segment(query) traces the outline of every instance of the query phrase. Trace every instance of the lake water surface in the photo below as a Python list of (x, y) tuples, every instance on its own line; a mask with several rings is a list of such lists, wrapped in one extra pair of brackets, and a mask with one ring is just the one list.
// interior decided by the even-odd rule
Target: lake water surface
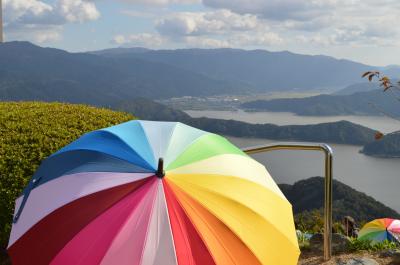
[(199, 111), (195, 110), (187, 110), (186, 113), (193, 117), (204, 117), (224, 119), (233, 119), (255, 124), (258, 123), (270, 123), (278, 125), (298, 125), (313, 124), (346, 120), (386, 133), (400, 130), (400, 121), (395, 120), (382, 116), (354, 116), (350, 115), (344, 116), (301, 116), (288, 112), (246, 112), (242, 110), (234, 111), (225, 111), (203, 110)]
[[(350, 186), (371, 196), (392, 208), (400, 212), (400, 158), (390, 159), (369, 157), (358, 152), (362, 147), (348, 145), (330, 144), (334, 152), (334, 178)], [(275, 151), (270, 153), (258, 154), (252, 156), (266, 166), (277, 183), (286, 183), (291, 184), (298, 180), (304, 179), (313, 176), (323, 176), (324, 172), (324, 157), (322, 153), (307, 151)], [(245, 115), (250, 118), (247, 122), (274, 123), (279, 124), (274, 120), (281, 120), (281, 124), (307, 124), (332, 121), (333, 117), (317, 117), (314, 121), (311, 117), (307, 117), (305, 121), (300, 116), (276, 113), (265, 113), (262, 115), (259, 113), (243, 113), (235, 114), (231, 113), (229, 117), (223, 115), (228, 115), (226, 111), (198, 111), (194, 112), (187, 112), (194, 116), (204, 116), (217, 118), (234, 119), (240, 120)], [(368, 127), (378, 128), (380, 126), (381, 130), (386, 132), (400, 129), (400, 122), (393, 122), (392, 120), (381, 117), (361, 117), (359, 124), (366, 123), (373, 125)], [(250, 139), (246, 138), (228, 137), (232, 142), (241, 147), (246, 147), (277, 142), (264, 139)], [(356, 116), (345, 116), (347, 117), (360, 118)], [(385, 120), (392, 123), (385, 124)], [(381, 129), (384, 125), (386, 130)]]

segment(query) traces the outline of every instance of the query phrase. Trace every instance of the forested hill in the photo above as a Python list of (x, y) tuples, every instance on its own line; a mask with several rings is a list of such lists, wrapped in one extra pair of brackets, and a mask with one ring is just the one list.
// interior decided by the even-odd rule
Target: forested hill
[(251, 124), (233, 120), (227, 120), (204, 118), (194, 118), (186, 122), (198, 128), (225, 135), (240, 137), (262, 138), (286, 141), (297, 141), (320, 142), (344, 144), (363, 145), (373, 141), (376, 131), (363, 126), (346, 121), (342, 121), (309, 125), (290, 125), (280, 126), (272, 124)]
[(267, 100), (260, 100), (243, 103), (242, 107), (249, 110), (258, 111), (292, 112), (301, 115), (321, 116), (340, 115), (379, 115), (381, 110), (396, 116), (400, 116), (400, 105), (398, 100), (380, 90), (376, 89), (372, 91), (359, 92), (349, 95), (323, 95), (301, 98), (287, 98)]
[[(352, 216), (354, 218), (359, 222), (370, 221), (374, 219), (387, 217), (396, 219), (400, 218), (400, 214), (369, 196), (364, 193), (360, 192), (355, 189), (336, 180), (333, 180), (333, 218), (339, 221), (346, 215)], [(317, 209), (323, 209), (324, 205), (324, 179), (321, 177), (313, 177), (308, 179), (299, 181), (292, 185), (284, 184), (279, 185), (280, 188), (292, 205), (295, 214), (307, 212)]]
[(377, 141), (374, 141), (365, 145), (363, 149), (362, 150), (363, 153), (367, 155), (381, 157), (400, 157), (400, 132), (395, 132), (385, 136), (381, 139)]

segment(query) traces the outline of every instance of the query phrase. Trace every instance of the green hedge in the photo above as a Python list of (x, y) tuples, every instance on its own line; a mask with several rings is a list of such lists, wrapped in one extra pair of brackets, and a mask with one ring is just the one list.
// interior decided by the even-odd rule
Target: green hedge
[(82, 105), (55, 103), (29, 102), (0, 102), (0, 230), (0, 247), (6, 247), (11, 226), (12, 215), (14, 210), (14, 201), (20, 194), (23, 188), (38, 167), (41, 161), (57, 150), (71, 142), (86, 132), (113, 125), (133, 119), (135, 118), (130, 114)]

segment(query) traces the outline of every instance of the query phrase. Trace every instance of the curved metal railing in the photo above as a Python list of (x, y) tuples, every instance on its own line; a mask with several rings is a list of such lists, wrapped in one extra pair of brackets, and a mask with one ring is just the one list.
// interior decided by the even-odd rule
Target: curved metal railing
[(326, 144), (316, 144), (294, 143), (281, 143), (283, 144), (278, 143), (278, 144), (265, 145), (245, 148), (241, 149), (248, 154), (253, 154), (272, 151), (281, 150), (291, 150), (314, 151), (322, 151), (325, 155), (325, 183), (324, 187), (325, 191), (324, 200), (324, 260), (331, 260), (332, 250), (331, 246), (332, 238), (332, 173), (333, 152), (330, 146)]

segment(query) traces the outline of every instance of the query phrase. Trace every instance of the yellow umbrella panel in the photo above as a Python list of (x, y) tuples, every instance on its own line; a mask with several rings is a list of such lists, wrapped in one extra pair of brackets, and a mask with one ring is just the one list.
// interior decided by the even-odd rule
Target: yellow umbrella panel
[[(294, 225), (292, 207), (281, 192), (268, 173), (264, 166), (254, 160), (232, 145), (225, 139), (217, 135), (209, 134), (200, 138), (195, 142), (167, 167), (164, 183), (168, 205), (175, 201), (193, 225), (199, 236), (205, 244), (216, 264), (259, 264), (284, 265), (297, 264), (299, 250)], [(176, 230), (172, 223), (172, 231)]]

